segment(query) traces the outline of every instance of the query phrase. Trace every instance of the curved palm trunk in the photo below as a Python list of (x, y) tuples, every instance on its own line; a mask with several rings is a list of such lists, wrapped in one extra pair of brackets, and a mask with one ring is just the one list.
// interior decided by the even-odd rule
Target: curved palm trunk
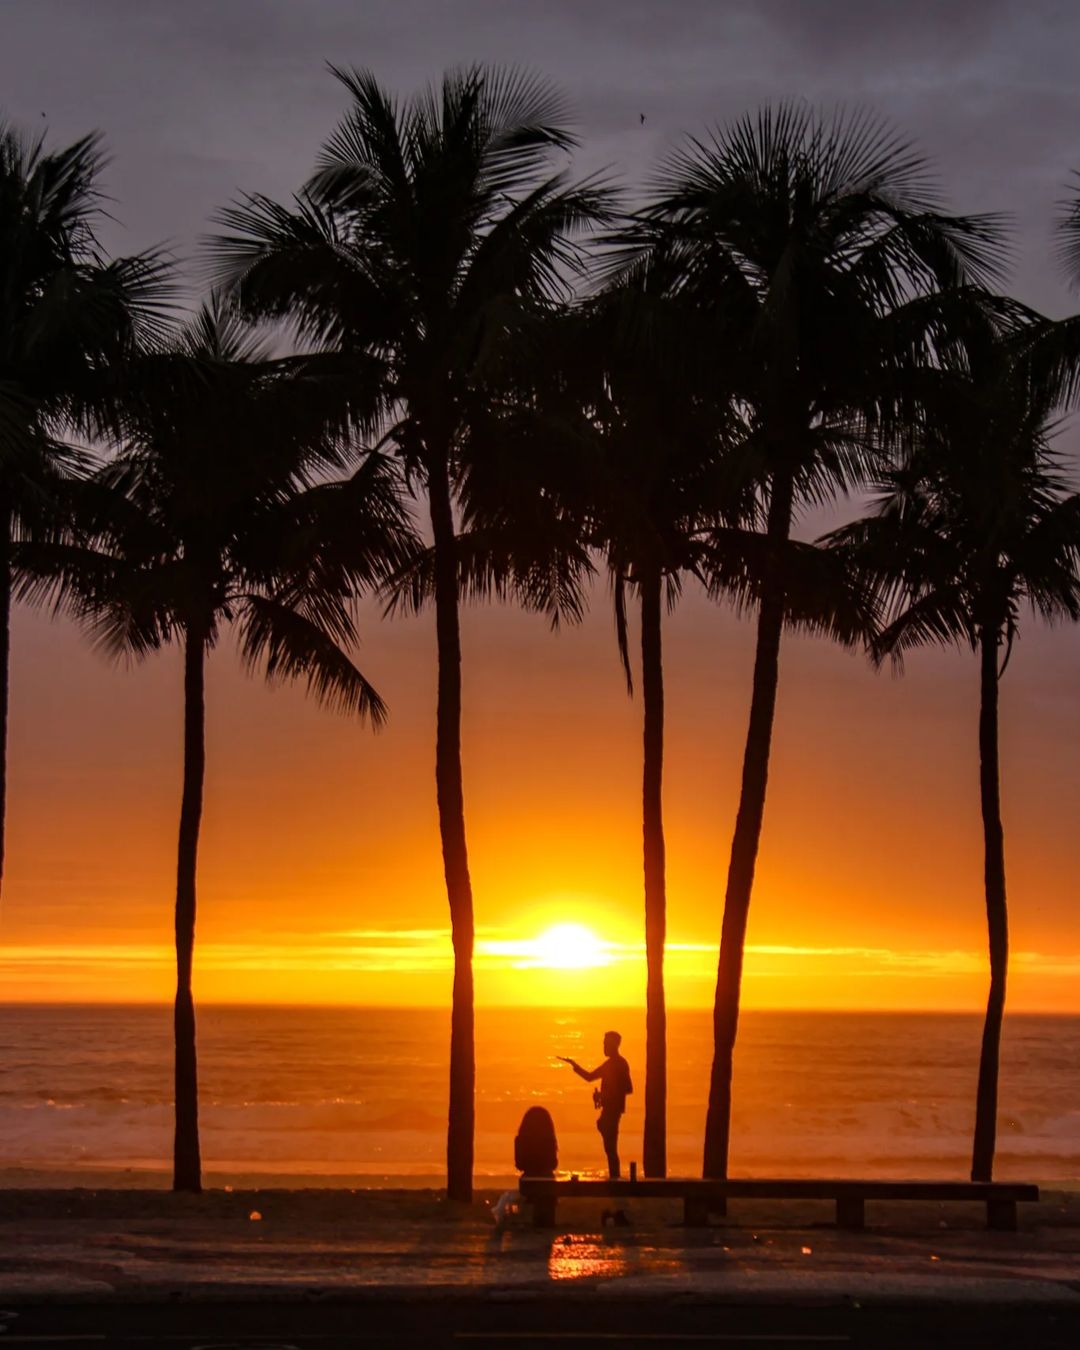
[(666, 936), (665, 852), (662, 807), (663, 739), (664, 702), (662, 656), (662, 580), (659, 569), (643, 572), (640, 583), (644, 723), (643, 740), (643, 841), (647, 975), (645, 1114), (643, 1148), (644, 1175), (651, 1177), (666, 1176), (666, 1016), (664, 980), (664, 955)]
[(980, 1056), (971, 1175), (972, 1181), (991, 1181), (995, 1153), (1000, 1043), (1005, 1002), (1008, 955), (1008, 931), (1003, 832), (1000, 805), (998, 735), (998, 631), (983, 629), (980, 638), (981, 674), (981, 697), (979, 731), (981, 805), (984, 833), (984, 873), (990, 961), (990, 984)]
[(779, 654), (784, 618), (784, 594), (779, 552), (789, 537), (794, 483), (787, 477), (774, 482), (766, 531), (775, 548), (770, 573), (763, 588), (759, 616), (750, 713), (744, 753), (740, 799), (730, 856), (714, 1004), (714, 1050), (704, 1142), (703, 1175), (708, 1178), (727, 1177), (730, 1137), (732, 1065), (737, 1032), (745, 938), (764, 809), (779, 670)]
[(185, 634), (184, 671), (184, 771), (178, 849), (175, 924), (177, 983), (174, 1012), (175, 1082), (174, 1191), (201, 1191), (201, 1166), (198, 1121), (198, 1094), (195, 1016), (191, 981), (195, 932), (197, 851), (201, 818), (205, 764), (204, 726), (205, 722), (204, 678), (205, 639), (189, 625)]
[(12, 588), (11, 565), (10, 518), (6, 512), (0, 515), (0, 887), (2, 887), (5, 855), (6, 821), (6, 789), (10, 663), (10, 629)]
[(437, 800), (445, 879), (451, 919), (454, 956), (447, 1149), (447, 1187), (449, 1199), (466, 1203), (472, 1200), (475, 1076), (473, 958), (474, 930), (473, 905), (466, 844), (461, 759), (461, 660), (457, 566), (448, 467), (445, 456), (429, 467), (429, 500), (434, 542), (435, 598), (438, 662), (436, 769)]

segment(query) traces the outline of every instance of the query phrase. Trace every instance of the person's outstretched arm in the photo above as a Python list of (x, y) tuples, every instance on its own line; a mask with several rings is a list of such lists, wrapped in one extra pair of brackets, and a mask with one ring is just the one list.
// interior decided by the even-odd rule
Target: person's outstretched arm
[(586, 1081), (594, 1081), (600, 1078), (603, 1065), (591, 1071), (587, 1071), (573, 1059), (568, 1057), (563, 1057), (577, 1075)]

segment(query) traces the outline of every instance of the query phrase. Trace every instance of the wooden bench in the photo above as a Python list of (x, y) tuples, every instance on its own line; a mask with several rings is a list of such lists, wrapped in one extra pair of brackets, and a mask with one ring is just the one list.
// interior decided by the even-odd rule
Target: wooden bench
[(831, 1179), (737, 1179), (715, 1180), (687, 1179), (591, 1180), (524, 1177), (519, 1185), (522, 1196), (532, 1204), (536, 1227), (554, 1227), (558, 1199), (610, 1198), (627, 1200), (651, 1198), (682, 1199), (686, 1226), (705, 1226), (711, 1214), (725, 1214), (728, 1198), (822, 1200), (835, 1201), (837, 1226), (855, 1231), (865, 1227), (865, 1205), (868, 1200), (911, 1201), (974, 1201), (986, 1204), (988, 1229), (1014, 1232), (1017, 1227), (1017, 1203), (1038, 1201), (1039, 1189), (1033, 1184)]

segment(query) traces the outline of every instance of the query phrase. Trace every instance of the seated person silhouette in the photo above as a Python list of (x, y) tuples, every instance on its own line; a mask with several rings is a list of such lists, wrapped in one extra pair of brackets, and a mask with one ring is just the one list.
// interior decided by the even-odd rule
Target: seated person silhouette
[[(558, 1164), (557, 1140), (553, 1121), (549, 1112), (544, 1107), (534, 1106), (526, 1110), (514, 1141), (514, 1161), (516, 1169), (526, 1177), (553, 1177)], [(509, 1191), (502, 1194), (493, 1207), (492, 1216), (498, 1229), (502, 1229), (510, 1215), (519, 1209), (520, 1193)]]
[(553, 1177), (558, 1164), (557, 1141), (552, 1117), (544, 1107), (532, 1106), (525, 1112), (514, 1143), (515, 1168), (525, 1176)]
[(600, 1080), (599, 1098), (600, 1114), (597, 1120), (597, 1127), (602, 1139), (609, 1167), (610, 1179), (620, 1179), (620, 1162), (618, 1154), (618, 1136), (621, 1117), (625, 1111), (626, 1099), (633, 1091), (628, 1063), (619, 1052), (622, 1037), (617, 1031), (609, 1031), (604, 1035), (603, 1048), (606, 1058), (603, 1064), (591, 1071), (584, 1070), (573, 1058), (560, 1057), (573, 1068), (574, 1072), (588, 1082)]

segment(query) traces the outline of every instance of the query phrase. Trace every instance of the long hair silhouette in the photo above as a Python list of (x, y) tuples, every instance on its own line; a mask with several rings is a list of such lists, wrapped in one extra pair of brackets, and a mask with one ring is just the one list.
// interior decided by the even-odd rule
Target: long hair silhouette
[(550, 1114), (544, 1107), (534, 1106), (525, 1111), (514, 1142), (514, 1159), (516, 1169), (526, 1176), (540, 1176), (553, 1175), (558, 1165), (557, 1141), (554, 1124)]

